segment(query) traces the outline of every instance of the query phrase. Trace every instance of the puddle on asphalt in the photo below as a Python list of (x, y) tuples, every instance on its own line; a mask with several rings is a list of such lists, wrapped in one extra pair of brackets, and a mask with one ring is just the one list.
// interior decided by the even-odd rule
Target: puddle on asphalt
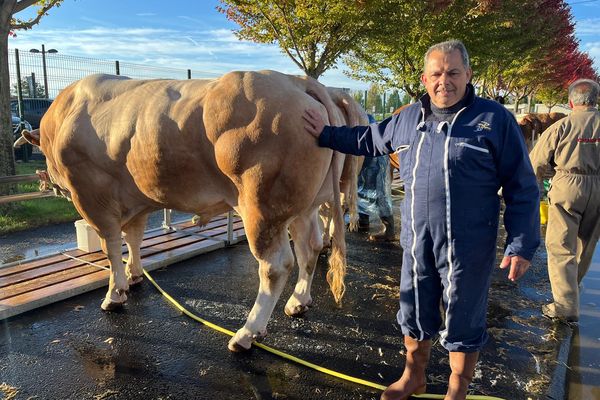
[(71, 249), (76, 247), (78, 245), (75, 243), (67, 243), (65, 244), (56, 244), (52, 245), (40, 246), (36, 248), (27, 249), (24, 251), (19, 251), (13, 254), (10, 254), (6, 259), (0, 259), (0, 265), (38, 257), (45, 256), (58, 253), (66, 249)]

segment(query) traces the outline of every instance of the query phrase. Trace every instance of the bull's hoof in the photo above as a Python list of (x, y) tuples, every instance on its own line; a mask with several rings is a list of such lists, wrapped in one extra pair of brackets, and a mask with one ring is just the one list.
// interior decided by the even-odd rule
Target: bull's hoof
[(140, 284), (143, 280), (143, 276), (141, 275), (139, 276), (133, 276), (128, 279), (128, 284), (130, 287), (133, 286)]
[(251, 348), (252, 342), (252, 340), (246, 337), (239, 339), (238, 339), (236, 334), (228, 343), (228, 349), (233, 352), (243, 352), (247, 351)]
[(259, 342), (263, 340), (266, 335), (266, 330), (263, 332), (259, 332), (250, 336), (250, 331), (244, 328), (237, 331), (235, 335), (229, 342), (228, 345), (228, 349), (233, 352), (240, 352), (247, 351), (251, 348), (253, 341)]
[(228, 344), (228, 349), (232, 352), (238, 353), (247, 351), (250, 349), (244, 347), (238, 343), (233, 341), (233, 339), (231, 339)]
[(306, 313), (312, 305), (312, 300), (310, 300), (305, 304), (289, 304), (291, 303), (286, 304), (286, 305), (284, 309), (285, 314), (291, 317), (300, 317)]
[(110, 297), (105, 298), (102, 304), (101, 305), (102, 310), (107, 311), (113, 311), (118, 309), (121, 308), (126, 301), (127, 297), (125, 293), (121, 293), (118, 297), (118, 299), (113, 299)]
[(287, 315), (291, 317), (299, 317), (305, 314), (309, 309), (310, 308), (306, 305), (297, 305), (293, 307), (288, 307), (286, 306), (284, 310), (286, 314)]

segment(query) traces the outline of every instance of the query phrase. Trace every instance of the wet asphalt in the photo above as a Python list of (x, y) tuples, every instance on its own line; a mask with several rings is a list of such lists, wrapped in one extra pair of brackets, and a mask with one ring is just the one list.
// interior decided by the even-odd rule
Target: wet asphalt
[[(381, 391), (341, 380), (290, 362), (255, 348), (241, 355), (227, 351), (228, 337), (190, 319), (170, 305), (146, 280), (130, 292), (129, 299), (123, 310), (110, 313), (99, 310), (106, 289), (101, 289), (26, 313), (0, 322), (0, 381), (5, 398), (13, 394), (15, 399), (377, 399)], [(397, 310), (401, 249), (397, 243), (375, 244), (368, 242), (366, 233), (351, 233), (347, 235), (348, 259), (347, 291), (341, 307), (336, 306), (325, 282), (326, 257), (320, 258), (312, 290), (314, 306), (303, 318), (291, 318), (284, 315), (283, 308), (297, 276), (293, 273), (269, 323), (265, 344), (327, 368), (384, 385), (397, 379), (403, 368), (404, 360), (400, 330), (394, 319)], [(493, 278), (488, 316), (490, 340), (482, 352), (471, 388), (472, 392), (516, 400), (563, 398), (566, 370), (559, 365), (561, 348), (572, 328), (543, 319), (539, 311), (550, 295), (544, 252), (539, 251), (527, 276), (516, 284), (506, 280), (506, 272), (497, 269)], [(258, 288), (257, 265), (245, 242), (152, 272), (153, 277), (164, 289), (189, 309), (205, 319), (233, 331), (242, 326), (254, 301)], [(428, 393), (444, 393), (449, 372), (445, 350), (436, 341), (428, 371)]]

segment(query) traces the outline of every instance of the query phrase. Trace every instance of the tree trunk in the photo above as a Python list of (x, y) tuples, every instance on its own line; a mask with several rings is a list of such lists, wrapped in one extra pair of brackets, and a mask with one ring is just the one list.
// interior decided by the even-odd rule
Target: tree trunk
[[(10, 19), (14, 5), (14, 1), (2, 1), (0, 4), (0, 99), (0, 176), (6, 176), (15, 175), (15, 164), (13, 148), (12, 149), (13, 138), (12, 125), (10, 115), (10, 84), (8, 60), (8, 35), (10, 24)], [(0, 187), (0, 195), (8, 193), (9, 187), (6, 185)]]
[(517, 114), (518, 114), (518, 109), (519, 103), (521, 99), (521, 98), (516, 96), (515, 98), (514, 109), (514, 113)]

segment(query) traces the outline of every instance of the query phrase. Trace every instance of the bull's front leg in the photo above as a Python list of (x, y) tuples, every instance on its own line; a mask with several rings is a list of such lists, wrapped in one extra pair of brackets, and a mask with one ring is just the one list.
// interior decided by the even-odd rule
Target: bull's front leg
[(121, 236), (119, 231), (118, 233), (105, 237), (106, 249), (108, 258), (110, 265), (109, 288), (101, 307), (104, 311), (110, 311), (120, 307), (125, 303), (127, 299), (128, 283), (124, 265), (122, 260), (121, 241)]
[[(259, 258), (259, 275), (260, 279), (259, 291), (254, 305), (248, 316), (247, 320), (244, 326), (238, 330), (232, 339), (228, 342), (228, 348), (232, 351), (237, 352), (250, 349), (253, 341), (262, 339), (266, 334), (266, 327), (271, 315), (284, 287), (294, 262), (293, 254), (287, 236), (287, 230), (282, 234), (278, 235), (277, 242), (273, 244), (267, 253), (269, 257)], [(258, 258), (257, 252), (253, 251), (254, 255)], [(251, 248), (255, 248), (251, 243)]]

